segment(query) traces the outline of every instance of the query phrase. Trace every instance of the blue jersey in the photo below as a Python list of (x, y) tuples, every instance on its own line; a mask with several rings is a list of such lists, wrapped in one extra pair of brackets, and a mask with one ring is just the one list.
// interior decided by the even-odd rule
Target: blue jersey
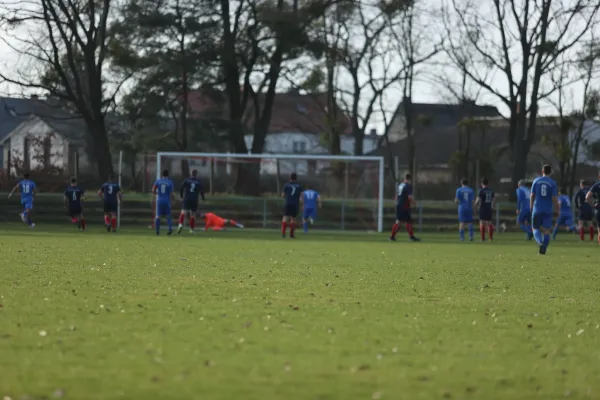
[(317, 201), (319, 197), (319, 193), (315, 190), (309, 189), (310, 190), (305, 190), (303, 193), (303, 197), (304, 207), (307, 209), (316, 209), (317, 207)]
[(85, 192), (83, 189), (77, 186), (69, 186), (64, 193), (65, 198), (66, 198), (71, 206), (79, 206), (81, 205), (81, 201), (84, 196)]
[(566, 195), (559, 195), (558, 200), (560, 208), (560, 215), (563, 216), (572, 216), (572, 211), (570, 198)]
[(400, 208), (404, 210), (407, 210), (411, 208), (411, 203), (410, 199), (413, 193), (411, 184), (407, 182), (403, 182), (398, 186), (397, 193), (397, 208)]
[(36, 188), (36, 184), (32, 181), (28, 179), (23, 179), (25, 180), (20, 181), (18, 185), (22, 203), (29, 202), (31, 202), (33, 198), (33, 194)]
[(285, 202), (286, 205), (298, 205), (299, 203), (300, 196), (303, 190), (300, 184), (296, 182), (289, 182), (285, 184), (283, 189)]
[(100, 190), (103, 194), (103, 198), (105, 203), (112, 204), (118, 204), (118, 194), (121, 190), (119, 185), (115, 183), (110, 182), (106, 182), (101, 186)]
[(478, 197), (480, 201), (480, 209), (483, 210), (491, 210), (492, 208), (493, 201), (495, 197), (495, 193), (491, 188), (487, 187), (480, 189), (478, 196)]
[(472, 211), (474, 199), (475, 199), (475, 194), (473, 189), (469, 187), (465, 186), (457, 189), (456, 192), (456, 197), (455, 197), (458, 201), (458, 205), (459, 211)]
[(591, 210), (591, 206), (587, 202), (585, 198), (590, 189), (586, 187), (579, 190), (576, 194), (574, 198), (574, 203), (576, 208), (582, 212), (590, 212)]
[(589, 190), (592, 194), (594, 199), (594, 208), (599, 209), (600, 209), (600, 181), (598, 181), (591, 186)]
[(519, 186), (516, 191), (517, 199), (517, 208), (520, 212), (525, 213), (530, 212), (530, 203), (531, 191), (525, 186)]
[(204, 200), (204, 192), (202, 184), (197, 178), (192, 177), (184, 180), (181, 186), (180, 191), (180, 195), (184, 201), (189, 202), (193, 202), (197, 203), (199, 198), (199, 194)]
[(557, 186), (555, 181), (549, 177), (544, 176), (535, 179), (532, 185), (531, 192), (534, 197), (533, 213), (547, 213), (549, 214), (553, 212), (553, 198), (557, 196)]
[(166, 204), (171, 205), (171, 195), (173, 191), (174, 186), (171, 180), (167, 178), (160, 178), (154, 183), (154, 187), (156, 187), (157, 195), (157, 204)]

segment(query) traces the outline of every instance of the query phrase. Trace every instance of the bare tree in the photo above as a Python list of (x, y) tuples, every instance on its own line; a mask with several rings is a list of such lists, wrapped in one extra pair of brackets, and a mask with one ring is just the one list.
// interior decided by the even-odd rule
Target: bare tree
[(426, 12), (416, 6), (419, 4), (411, 3), (403, 13), (392, 24), (392, 35), (396, 53), (401, 65), (401, 72), (399, 79), (402, 90), (402, 102), (404, 114), (404, 123), (408, 144), (407, 148), (409, 167), (409, 171), (414, 174), (416, 151), (415, 146), (414, 129), (419, 117), (426, 119), (428, 117), (415, 115), (412, 108), (413, 100), (414, 86), (422, 66), (428, 62), (441, 51), (443, 42), (431, 38), (432, 31), (426, 29), (426, 24), (421, 19)]
[[(595, 25), (600, 2), (585, 0), (567, 0), (560, 2), (549, 0), (446, 0), (442, 12), (447, 40), (446, 53), (456, 66), (464, 69), (472, 80), (497, 97), (509, 110), (508, 142), (510, 146), (512, 166), (511, 179), (515, 182), (525, 176), (527, 169), (527, 158), (535, 137), (539, 103), (557, 90), (552, 87), (545, 91), (542, 85), (542, 78), (557, 67), (557, 60), (563, 54), (570, 52), (591, 27)], [(501, 77), (504, 88), (491, 82), (492, 76), (497, 80)], [(470, 46), (470, 51), (464, 51), (462, 44), (466, 41)], [(485, 74), (481, 71), (491, 71), (493, 75)]]
[[(106, 113), (125, 79), (117, 82), (109, 82), (106, 73), (111, 0), (32, 0), (28, 1), (4, 0), (0, 3), (0, 38), (29, 64), (21, 63), (11, 72), (0, 72), (0, 81), (19, 86), (25, 92), (40, 92), (58, 99), (68, 104), (81, 115), (86, 124), (93, 154), (100, 175), (106, 177), (113, 169), (106, 124)], [(109, 83), (113, 89), (109, 91)]]

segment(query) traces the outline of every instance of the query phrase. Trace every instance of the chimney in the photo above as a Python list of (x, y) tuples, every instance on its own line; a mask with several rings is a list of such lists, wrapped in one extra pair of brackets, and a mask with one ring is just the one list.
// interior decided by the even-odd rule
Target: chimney
[(371, 128), (373, 129), (370, 129), (369, 134), (369, 136), (371, 136), (375, 137), (377, 134), (377, 130), (375, 128)]
[(31, 94), (31, 99), (34, 100), (38, 100), (39, 98), (40, 97), (36, 94), (32, 95)]

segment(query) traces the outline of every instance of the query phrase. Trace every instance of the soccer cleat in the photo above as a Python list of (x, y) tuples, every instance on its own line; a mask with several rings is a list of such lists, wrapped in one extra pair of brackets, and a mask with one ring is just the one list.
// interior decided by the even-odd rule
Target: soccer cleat
[(419, 242), (422, 240), (414, 236), (413, 236), (409, 238), (411, 239), (410, 240), (414, 242)]
[(22, 222), (26, 222), (26, 218), (24, 214), (25, 213), (19, 213), (20, 219), (21, 217)]
[(168, 237), (169, 236), (173, 234), (171, 233), (174, 231), (170, 230), (167, 232)]
[(177, 233), (180, 234), (181, 234), (182, 228), (183, 230), (183, 225), (181, 224), (178, 225)]
[(33, 223), (29, 226), (31, 229), (35, 228), (35, 223)]
[(295, 235), (290, 235), (290, 239), (295, 239), (296, 238)]
[(240, 223), (237, 223), (236, 226), (240, 228), (244, 228), (244, 225)]
[(312, 217), (309, 217), (308, 220), (311, 225), (315, 224), (314, 223), (314, 221)]
[(111, 225), (109, 224), (105, 226), (107, 227), (106, 228), (107, 232), (109, 232), (110, 234), (111, 230)]
[(194, 229), (190, 229), (189, 233), (192, 235), (195, 235), (195, 230)]
[(539, 248), (539, 254), (541, 255), (545, 255), (546, 253), (547, 247), (545, 245), (541, 245)]
[(389, 237), (389, 239), (387, 240), (392, 241), (396, 241), (396, 238), (394, 237)]

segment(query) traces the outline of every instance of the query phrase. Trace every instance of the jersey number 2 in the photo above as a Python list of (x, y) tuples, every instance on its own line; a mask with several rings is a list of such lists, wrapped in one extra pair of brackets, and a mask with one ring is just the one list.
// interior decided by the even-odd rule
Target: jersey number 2
[(195, 192), (196, 185), (195, 183), (191, 183), (190, 188), (190, 192), (193, 193)]

